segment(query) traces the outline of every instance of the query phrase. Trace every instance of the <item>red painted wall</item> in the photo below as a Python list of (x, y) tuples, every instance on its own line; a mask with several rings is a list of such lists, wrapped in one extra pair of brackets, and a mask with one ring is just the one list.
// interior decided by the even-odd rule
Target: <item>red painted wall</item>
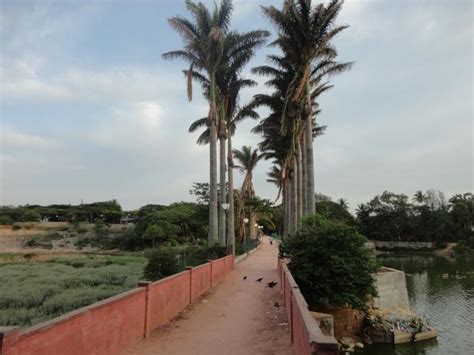
[(222, 258), (223, 259), (219, 259), (212, 262), (212, 284), (214, 285), (222, 281), (225, 275), (225, 270), (224, 259)]
[(191, 294), (191, 303), (211, 288), (211, 262), (207, 263), (192, 269)]
[(158, 326), (165, 324), (180, 313), (193, 301), (211, 288), (211, 276), (213, 286), (223, 279), (233, 268), (233, 256), (213, 261), (205, 264), (158, 281), (150, 283), (145, 282), (140, 287), (37, 325), (33, 327), (21, 330), (6, 330), (0, 336), (0, 351), (2, 355), (106, 355), (123, 353), (126, 349), (136, 343)]
[(74, 355), (79, 354), (102, 355), (116, 354), (140, 341), (143, 337), (145, 313), (145, 290), (140, 288), (119, 295), (67, 314), (52, 320), (41, 323), (20, 333), (17, 341), (11, 349), (3, 349), (3, 355), (46, 355), (61, 354)]
[(290, 272), (285, 264), (279, 259), (278, 269), (280, 272), (280, 281), (282, 285), (286, 310), (290, 327), (291, 339), (297, 354), (310, 355), (312, 354), (331, 355), (339, 354), (337, 342), (333, 337), (323, 335), (316, 322), (309, 313), (307, 304)]
[(226, 274), (232, 271), (233, 271), (234, 267), (234, 260), (232, 255), (228, 255), (230, 256), (225, 257), (225, 262)]
[(186, 308), (190, 303), (190, 272), (188, 270), (152, 283), (150, 286), (148, 298), (149, 318), (148, 324), (151, 330), (159, 326), (165, 324)]

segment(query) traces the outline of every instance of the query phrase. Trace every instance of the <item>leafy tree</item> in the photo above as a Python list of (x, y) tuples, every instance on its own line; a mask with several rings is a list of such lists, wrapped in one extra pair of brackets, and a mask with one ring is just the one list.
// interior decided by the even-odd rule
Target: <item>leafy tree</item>
[(375, 281), (372, 275), (378, 268), (377, 264), (373, 255), (365, 246), (366, 238), (358, 233), (356, 229), (340, 222), (331, 221), (317, 214), (304, 218), (296, 235), (286, 238), (280, 247), (280, 253), (290, 259), (288, 266), (301, 289), (307, 301), (312, 309), (339, 307), (349, 305), (356, 309), (366, 310), (367, 295), (376, 295)]
[(192, 189), (188, 192), (192, 195), (196, 196), (197, 203), (205, 205), (209, 205), (209, 183), (203, 183), (195, 182), (194, 181)]
[(346, 224), (354, 227), (358, 227), (358, 224), (355, 218), (348, 212), (346, 208), (339, 203), (334, 202), (329, 199), (325, 200), (320, 200), (316, 199), (316, 208), (319, 214), (330, 220), (338, 221), (346, 223)]
[(23, 213), (20, 218), (20, 221), (25, 222), (37, 222), (41, 219), (41, 215), (37, 212), (33, 210), (28, 210)]
[(153, 249), (156, 245), (156, 242), (159, 242), (161, 244), (174, 241), (180, 228), (176, 225), (165, 220), (161, 220), (159, 224), (154, 224), (149, 226), (141, 237), (145, 240), (151, 240)]
[(6, 215), (0, 215), (0, 225), (12, 225), (14, 221), (13, 220), (10, 216)]

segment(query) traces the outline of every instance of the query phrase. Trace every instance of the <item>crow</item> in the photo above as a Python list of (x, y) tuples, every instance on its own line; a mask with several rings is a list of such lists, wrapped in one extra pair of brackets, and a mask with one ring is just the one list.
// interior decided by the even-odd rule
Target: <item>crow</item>
[(272, 281), (268, 283), (267, 282), (267, 287), (272, 288), (278, 284), (279, 283), (277, 283), (273, 281)]
[(245, 276), (244, 275), (243, 280), (246, 280), (247, 278), (247, 276)]
[(258, 279), (257, 278), (256, 282), (261, 282), (263, 279), (263, 277), (262, 277)]

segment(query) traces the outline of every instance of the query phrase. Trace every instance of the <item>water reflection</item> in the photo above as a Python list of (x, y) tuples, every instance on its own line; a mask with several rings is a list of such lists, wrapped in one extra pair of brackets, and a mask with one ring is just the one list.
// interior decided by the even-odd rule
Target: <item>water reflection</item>
[(438, 331), (438, 339), (414, 344), (394, 345), (369, 345), (363, 353), (367, 354), (407, 355), (458, 354), (474, 354), (474, 257), (461, 260), (451, 260), (426, 254), (419, 254), (411, 255), (397, 254), (378, 258), (383, 265), (405, 271), (407, 275), (407, 283), (410, 305), (413, 311), (427, 318), (432, 326)]

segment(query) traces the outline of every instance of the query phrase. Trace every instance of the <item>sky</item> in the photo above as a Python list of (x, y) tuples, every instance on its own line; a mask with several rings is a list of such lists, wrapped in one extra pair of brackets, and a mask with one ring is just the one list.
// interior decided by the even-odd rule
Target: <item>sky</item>
[[(67, 203), (75, 204), (116, 199), (124, 209), (134, 209), (149, 203), (167, 204), (172, 202), (195, 200), (189, 193), (192, 183), (209, 181), (208, 147), (195, 144), (199, 133), (191, 134), (186, 130), (193, 121), (207, 115), (208, 105), (200, 95), (195, 95), (191, 103), (187, 101), (185, 80), (182, 73), (187, 63), (162, 60), (162, 52), (182, 48), (180, 37), (167, 25), (167, 19), (176, 15), (186, 15), (184, 1), (160, 0), (54, 1), (2, 0), (0, 4), (0, 205)], [(328, 126), (326, 134), (315, 141), (316, 190), (335, 199), (346, 198), (351, 210), (385, 190), (412, 195), (418, 190), (436, 189), (451, 194), (473, 191), (474, 172), (473, 151), (473, 2), (469, 0), (346, 0), (337, 23), (351, 25), (335, 39), (340, 61), (355, 61), (352, 70), (333, 79), (334, 88), (321, 97), (319, 124)], [(280, 6), (281, 1), (234, 0), (233, 28), (242, 31), (259, 28), (270, 30), (274, 39), (276, 31), (261, 14), (260, 5)], [(248, 102), (255, 93), (269, 92), (264, 79), (250, 73), (251, 67), (265, 64), (265, 57), (277, 49), (264, 47), (255, 56), (242, 74), (260, 84), (242, 93), (241, 103)], [(263, 162), (255, 169), (254, 182), (257, 195), (274, 200), (277, 188), (265, 180), (271, 162)], [(249, 120), (238, 127), (233, 143), (238, 148), (245, 144), (256, 148), (260, 138), (249, 131), (257, 122)], [(236, 187), (241, 184), (242, 176), (236, 171)], [(202, 1), (211, 6), (214, 1)]]

